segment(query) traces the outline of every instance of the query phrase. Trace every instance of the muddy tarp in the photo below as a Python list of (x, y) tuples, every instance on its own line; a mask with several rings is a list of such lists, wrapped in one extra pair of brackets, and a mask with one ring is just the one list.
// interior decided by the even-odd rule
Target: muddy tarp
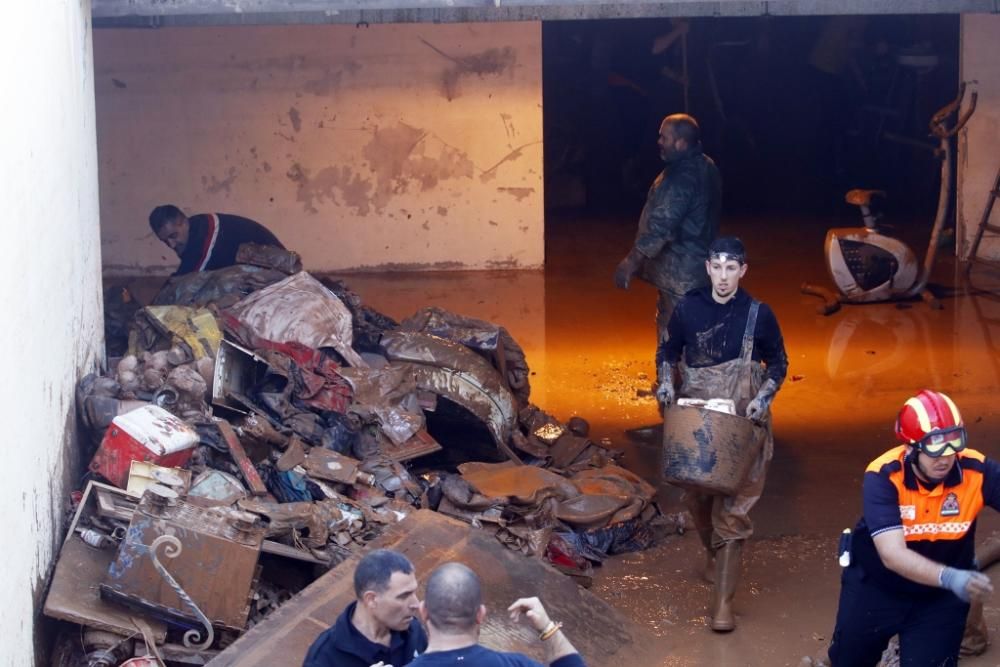
[(379, 341), (382, 335), (386, 331), (397, 329), (399, 325), (395, 320), (363, 303), (359, 295), (354, 292), (341, 280), (336, 280), (326, 277), (321, 277), (320, 282), (334, 293), (351, 311), (353, 320), (354, 348), (364, 352), (380, 352)]
[(376, 418), (382, 431), (394, 443), (401, 444), (413, 437), (425, 424), (424, 416), (419, 408), (415, 392), (417, 388), (416, 381), (410, 368), (405, 365), (390, 365), (380, 369), (356, 368), (342, 368), (337, 371), (350, 385), (354, 394), (354, 403), (348, 410), (364, 417), (371, 415)]
[(214, 304), (221, 308), (229, 307), (255, 291), (286, 278), (285, 274), (275, 270), (246, 265), (236, 265), (213, 271), (194, 272), (173, 277), (167, 281), (152, 301), (152, 305), (176, 305), (199, 306)]
[(513, 503), (524, 505), (539, 505), (548, 497), (554, 497), (562, 500), (577, 497), (580, 493), (573, 483), (563, 476), (535, 466), (515, 466), (508, 463), (491, 463), (471, 462), (460, 465), (458, 469), (463, 479), (484, 496), (496, 498), (504, 498)]
[[(451, 559), (465, 563), (480, 575), (489, 612), (481, 630), (481, 643), (496, 650), (522, 652), (538, 660), (544, 660), (544, 647), (533, 633), (501, 611), (518, 597), (539, 596), (550, 615), (564, 623), (564, 632), (591, 667), (662, 664), (668, 656), (653, 651), (656, 642), (646, 631), (567, 577), (544, 564), (505, 547), (490, 533), (469, 529), (468, 525), (425, 510), (414, 512), (372, 542), (371, 548), (394, 548), (410, 558), (421, 581), (439, 564)], [(355, 553), (239, 638), (209, 663), (210, 667), (266, 667), (301, 664), (310, 645), (321, 632), (332, 625), (343, 609), (355, 599), (352, 576), (362, 553)]]
[(294, 343), (268, 344), (257, 348), (259, 354), (270, 367), (269, 372), (286, 377), (293, 387), (293, 395), (310, 408), (341, 413), (346, 412), (351, 400), (351, 388), (345, 379), (338, 374), (340, 367), (334, 360), (323, 355), (319, 352)]
[(394, 367), (409, 369), (418, 388), (440, 395), (463, 407), (484, 423), (501, 452), (510, 459), (520, 462), (520, 459), (510, 447), (509, 442), (517, 420), (516, 404), (512, 394), (505, 386), (497, 370), (476, 353), (460, 344), (427, 334), (397, 331), (383, 334), (382, 344)]
[(389, 360), (411, 362), (471, 373), (484, 377), (497, 374), (498, 385), (500, 380), (497, 370), (485, 359), (461, 344), (430, 334), (401, 331), (386, 332), (382, 337), (381, 343)]
[(280, 343), (298, 343), (312, 349), (333, 348), (352, 366), (365, 367), (365, 363), (352, 347), (353, 334), (351, 312), (334, 294), (306, 272), (301, 272), (251, 294), (226, 311), (259, 338)]
[(437, 307), (428, 307), (420, 310), (402, 322), (400, 327), (405, 331), (426, 333), (457, 342), (492, 358), (506, 381), (508, 387), (521, 405), (527, 404), (530, 396), (529, 369), (523, 350), (505, 328), (486, 321), (461, 316)]
[(237, 264), (244, 264), (271, 269), (290, 275), (296, 274), (302, 270), (302, 264), (300, 256), (296, 252), (275, 246), (253, 243), (243, 243), (238, 247), (235, 259)]

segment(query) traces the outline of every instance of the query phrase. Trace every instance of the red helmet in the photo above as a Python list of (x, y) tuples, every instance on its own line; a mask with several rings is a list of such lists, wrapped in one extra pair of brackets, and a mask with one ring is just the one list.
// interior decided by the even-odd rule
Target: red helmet
[(895, 429), (897, 437), (903, 442), (917, 446), (921, 451), (931, 456), (942, 456), (949, 448), (957, 453), (966, 447), (966, 435), (963, 421), (957, 406), (946, 394), (930, 390), (924, 390), (906, 401), (897, 418)]

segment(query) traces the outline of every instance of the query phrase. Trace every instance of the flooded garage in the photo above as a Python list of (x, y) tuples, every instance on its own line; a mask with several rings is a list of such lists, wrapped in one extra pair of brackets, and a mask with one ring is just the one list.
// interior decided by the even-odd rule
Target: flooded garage
[[(424, 571), (453, 558), (480, 572), (491, 616), (481, 625), (484, 645), (543, 656), (542, 644), (502, 616), (509, 597), (539, 593), (553, 609), (552, 623), (534, 628), (542, 643), (565, 627), (589, 665), (809, 665), (831, 645), (841, 583), (841, 534), (861, 517), (866, 465), (896, 443), (895, 422), (903, 402), (925, 388), (947, 393), (965, 416), (961, 444), (995, 457), (1000, 271), (961, 259), (995, 254), (988, 208), (996, 166), (996, 21), (976, 13), (898, 15), (887, 5), (869, 16), (826, 15), (821, 7), (712, 12), (694, 5), (653, 16), (649, 6), (492, 6), (321, 8), (294, 3), (279, 13), (268, 1), (237, 17), (225, 2), (128, 3), (95, 0), (92, 65), (94, 154), (80, 153), (93, 180), (87, 218), (99, 230), (103, 305), (94, 279), (77, 285), (106, 317), (103, 338), (93, 313), (45, 326), (79, 332), (78, 350), (59, 385), (46, 384), (50, 422), (65, 423), (65, 445), (32, 462), (56, 482), (10, 481), (41, 540), (33, 561), (33, 611), (48, 618), (10, 664), (157, 664), (299, 664), (309, 644), (351, 599), (348, 570), (377, 545), (398, 549), (414, 562), (423, 596)], [(773, 404), (774, 455), (737, 572), (733, 623), (717, 626), (701, 536), (678, 485), (665, 483), (657, 362), (657, 288), (641, 279), (616, 289), (622, 258), (630, 257), (647, 191), (665, 158), (661, 120), (668, 113), (690, 113), (701, 126), (700, 146), (718, 165), (722, 184), (720, 236), (742, 238), (740, 286), (769, 306), (781, 328), (789, 368)], [(1000, 519), (988, 508), (969, 535), (989, 554)], [(1000, 621), (996, 599), (986, 599), (979, 628), (995, 638)], [(240, 245), (225, 230), (249, 223), (267, 229)], [(231, 246), (234, 266), (211, 265), (213, 254)], [(995, 647), (961, 664), (996, 665)], [(191, 271), (184, 250), (203, 251)]]

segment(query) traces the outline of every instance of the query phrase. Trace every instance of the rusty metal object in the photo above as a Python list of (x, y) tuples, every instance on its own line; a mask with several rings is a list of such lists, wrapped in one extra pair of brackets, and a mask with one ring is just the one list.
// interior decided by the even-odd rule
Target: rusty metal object
[(257, 496), (265, 496), (268, 492), (267, 488), (244, 449), (231, 425), (226, 420), (219, 420), (218, 425), (220, 432), (228, 446), (230, 453), (240, 470), (252, 493)]
[(425, 428), (421, 428), (405, 442), (398, 444), (390, 441), (383, 444), (382, 449), (383, 454), (390, 459), (399, 462), (406, 461), (439, 451), (444, 448), (428, 432)]
[(117, 559), (109, 567), (101, 587), (102, 596), (184, 623), (201, 622), (197, 614), (192, 613), (179, 593), (163, 585), (158, 569), (151, 555), (151, 546), (160, 536), (171, 535), (183, 542), (183, 551), (172, 560), (171, 575), (215, 627), (241, 631), (246, 625), (264, 532), (260, 527), (247, 528), (242, 519), (218, 510), (200, 508), (173, 497), (169, 490), (152, 487), (143, 497), (132, 518), (125, 540), (120, 547)]
[[(311, 477), (340, 483), (353, 485), (358, 479), (360, 462), (351, 458), (326, 449), (316, 447), (309, 451), (304, 462), (304, 468)], [(368, 478), (372, 477), (364, 473), (360, 473)]]
[(166, 639), (166, 627), (163, 622), (144, 615), (131, 613), (126, 609), (101, 599), (95, 582), (101, 581), (115, 557), (115, 551), (95, 549), (84, 543), (77, 530), (89, 516), (100, 515), (102, 508), (97, 496), (104, 494), (104, 508), (130, 505), (135, 502), (123, 491), (112, 486), (91, 481), (86, 488), (59, 555), (42, 612), (48, 617), (111, 632), (127, 638), (137, 633), (136, 617), (149, 626), (151, 638), (161, 643)]
[(212, 406), (226, 412), (234, 412), (245, 415), (250, 414), (252, 403), (242, 399), (250, 390), (266, 373), (267, 365), (265, 361), (251, 351), (224, 339), (220, 345), (215, 361), (211, 395)]
[(305, 462), (306, 453), (305, 448), (300, 438), (296, 436), (292, 436), (289, 440), (287, 448), (276, 463), (277, 470), (284, 472), (290, 470), (299, 465)]
[[(662, 664), (664, 656), (653, 648), (656, 642), (645, 630), (553, 568), (508, 549), (488, 531), (469, 530), (468, 525), (422, 509), (389, 528), (371, 544), (372, 548), (391, 548), (403, 552), (413, 563), (422, 579), (439, 564), (454, 559), (472, 567), (482, 579), (487, 606), (500, 610), (518, 597), (538, 595), (552, 617), (564, 622), (564, 631), (591, 667)], [(355, 553), (243, 635), (208, 664), (212, 667), (265, 667), (300, 664), (313, 641), (355, 597), (351, 575), (362, 554)], [(544, 660), (544, 647), (528, 627), (511, 621), (505, 612), (490, 613), (482, 627), (481, 642), (494, 649), (525, 653), (537, 660)]]
[(156, 570), (188, 608), (198, 619), (205, 629), (205, 638), (202, 642), (202, 635), (197, 629), (191, 629), (185, 632), (183, 640), (185, 646), (190, 648), (205, 649), (211, 646), (214, 640), (214, 630), (211, 623), (207, 617), (160, 561), (158, 551), (160, 547), (164, 546), (163, 553), (167, 558), (176, 558), (183, 552), (183, 546), (181, 541), (172, 535), (161, 535), (152, 542), (149, 549), (151, 559)]

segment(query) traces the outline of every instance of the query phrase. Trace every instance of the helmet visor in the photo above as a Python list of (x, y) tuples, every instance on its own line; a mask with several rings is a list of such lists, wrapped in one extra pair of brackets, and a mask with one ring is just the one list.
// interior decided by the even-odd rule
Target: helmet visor
[(955, 426), (950, 428), (933, 430), (925, 435), (917, 444), (921, 452), (933, 458), (957, 453), (965, 449), (967, 445), (967, 435), (964, 426)]

